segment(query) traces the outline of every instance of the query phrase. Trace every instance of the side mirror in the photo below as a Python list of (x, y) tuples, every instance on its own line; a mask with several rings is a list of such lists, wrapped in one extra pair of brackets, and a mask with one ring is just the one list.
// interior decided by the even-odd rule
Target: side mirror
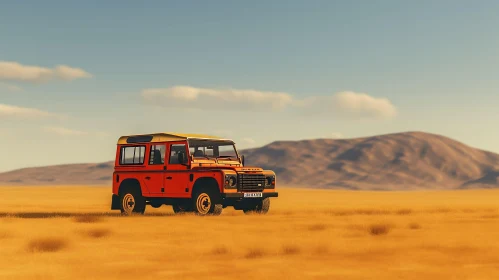
[(243, 154), (241, 157), (241, 162), (244, 167), (245, 164), (245, 157)]

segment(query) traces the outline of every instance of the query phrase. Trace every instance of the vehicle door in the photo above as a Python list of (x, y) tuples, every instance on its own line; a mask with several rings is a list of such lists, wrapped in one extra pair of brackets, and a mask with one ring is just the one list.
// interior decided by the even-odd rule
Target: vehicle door
[[(164, 185), (165, 189), (165, 195), (168, 197), (189, 197), (189, 179), (190, 171), (188, 167), (189, 161), (187, 145), (185, 141), (178, 141), (169, 143), (168, 152), (168, 160), (165, 175), (165, 181)], [(181, 164), (178, 159), (179, 153), (184, 153), (186, 160), (186, 164)]]
[(165, 143), (155, 143), (150, 145), (150, 148), (148, 152), (147, 171), (144, 178), (147, 186), (152, 196), (161, 196), (165, 193), (164, 182), (164, 173), (166, 169), (165, 159), (167, 147)]

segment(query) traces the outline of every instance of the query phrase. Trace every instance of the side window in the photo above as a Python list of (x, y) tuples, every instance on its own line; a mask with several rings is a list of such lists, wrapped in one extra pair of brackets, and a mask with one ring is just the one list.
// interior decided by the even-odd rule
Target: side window
[(178, 158), (178, 154), (181, 153), (186, 153), (186, 145), (184, 144), (172, 144), (170, 149), (169, 164), (179, 164)]
[(157, 165), (164, 164), (165, 160), (166, 144), (162, 144), (160, 145), (151, 145), (151, 149), (149, 159), (149, 165)]
[(144, 164), (145, 150), (145, 146), (126, 146), (121, 148), (120, 157), (120, 164), (123, 165), (140, 165)]

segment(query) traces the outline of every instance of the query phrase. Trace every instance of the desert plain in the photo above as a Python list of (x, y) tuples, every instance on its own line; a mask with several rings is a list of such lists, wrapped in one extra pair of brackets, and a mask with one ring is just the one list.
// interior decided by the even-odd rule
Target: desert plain
[(110, 211), (110, 188), (106, 186), (2, 186), (0, 190), (2, 198), (0, 206), (0, 279), (8, 280), (13, 279), (499, 279), (499, 189), (427, 191), (360, 191), (305, 189), (280, 187), (280, 197), (272, 199), (270, 212), (266, 215), (250, 215), (228, 208), (219, 216), (174, 215), (170, 205), (155, 209), (148, 206), (144, 216), (123, 217), (116, 211)]

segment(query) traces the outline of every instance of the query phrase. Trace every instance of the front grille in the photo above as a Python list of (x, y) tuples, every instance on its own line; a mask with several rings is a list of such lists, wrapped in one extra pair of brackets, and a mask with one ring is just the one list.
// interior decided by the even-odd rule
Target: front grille
[(251, 192), (259, 192), (263, 191), (265, 184), (265, 175), (261, 174), (244, 174), (244, 173), (238, 175), (238, 191)]

